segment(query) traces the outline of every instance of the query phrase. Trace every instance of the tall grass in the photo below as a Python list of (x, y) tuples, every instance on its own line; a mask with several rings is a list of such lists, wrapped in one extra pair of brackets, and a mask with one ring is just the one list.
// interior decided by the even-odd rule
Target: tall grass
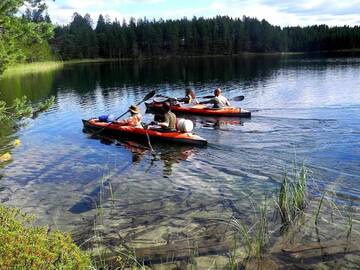
[(23, 75), (28, 74), (32, 74), (44, 72), (48, 72), (59, 69), (63, 68), (64, 63), (61, 61), (50, 61), (46, 62), (38, 62), (23, 64), (18, 64), (8, 68), (5, 71), (1, 76), (2, 77), (7, 77)]
[(283, 181), (281, 185), (278, 197), (277, 204), (278, 205), (283, 223), (288, 224), (293, 222), (298, 214), (301, 213), (306, 206), (307, 187), (308, 175), (308, 170), (303, 164), (299, 171), (295, 168), (293, 173), (290, 177), (286, 171), (284, 174)]

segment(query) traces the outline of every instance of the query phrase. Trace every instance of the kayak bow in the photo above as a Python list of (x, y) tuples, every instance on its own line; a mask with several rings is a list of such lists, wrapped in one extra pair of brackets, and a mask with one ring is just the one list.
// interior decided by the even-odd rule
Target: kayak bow
[(98, 119), (92, 119), (86, 120), (82, 119), (83, 123), (85, 129), (93, 131), (97, 131), (103, 129), (103, 132), (110, 133), (124, 137), (134, 139), (147, 140), (148, 135), (152, 140), (169, 142), (173, 143), (177, 143), (202, 146), (207, 145), (207, 140), (197, 135), (190, 133), (185, 133), (177, 131), (162, 131), (158, 129), (145, 129), (136, 127), (120, 125), (115, 123), (100, 122)]

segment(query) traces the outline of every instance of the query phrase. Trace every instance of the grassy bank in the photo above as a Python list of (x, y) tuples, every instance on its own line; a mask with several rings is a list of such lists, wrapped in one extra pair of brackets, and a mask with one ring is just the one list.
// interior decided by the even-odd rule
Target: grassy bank
[(2, 77), (6, 77), (22, 75), (27, 74), (46, 72), (47, 72), (62, 68), (64, 64), (64, 62), (60, 61), (49, 61), (47, 62), (40, 62), (32, 63), (18, 64), (8, 68), (5, 71), (1, 76)]

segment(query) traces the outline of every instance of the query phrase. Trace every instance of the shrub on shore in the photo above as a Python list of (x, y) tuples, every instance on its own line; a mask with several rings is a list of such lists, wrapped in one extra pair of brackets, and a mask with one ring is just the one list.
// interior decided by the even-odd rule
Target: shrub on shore
[(38, 227), (33, 225), (33, 218), (17, 209), (4, 207), (0, 204), (0, 261), (1, 269), (10, 269), (44, 270), (59, 269), (91, 269), (91, 258), (85, 253), (75, 244), (70, 235), (55, 230), (51, 232), (48, 227)]

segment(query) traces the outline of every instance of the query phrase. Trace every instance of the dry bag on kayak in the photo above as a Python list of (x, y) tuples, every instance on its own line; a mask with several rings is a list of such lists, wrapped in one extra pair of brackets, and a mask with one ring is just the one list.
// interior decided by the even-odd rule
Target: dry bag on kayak
[(110, 114), (111, 115), (102, 115), (98, 117), (99, 121), (102, 122), (111, 122), (115, 120), (115, 119), (114, 115)]
[(190, 132), (192, 131), (194, 126), (192, 121), (190, 120), (185, 119), (181, 118), (182, 119), (178, 119), (177, 124), (177, 130), (181, 132)]

